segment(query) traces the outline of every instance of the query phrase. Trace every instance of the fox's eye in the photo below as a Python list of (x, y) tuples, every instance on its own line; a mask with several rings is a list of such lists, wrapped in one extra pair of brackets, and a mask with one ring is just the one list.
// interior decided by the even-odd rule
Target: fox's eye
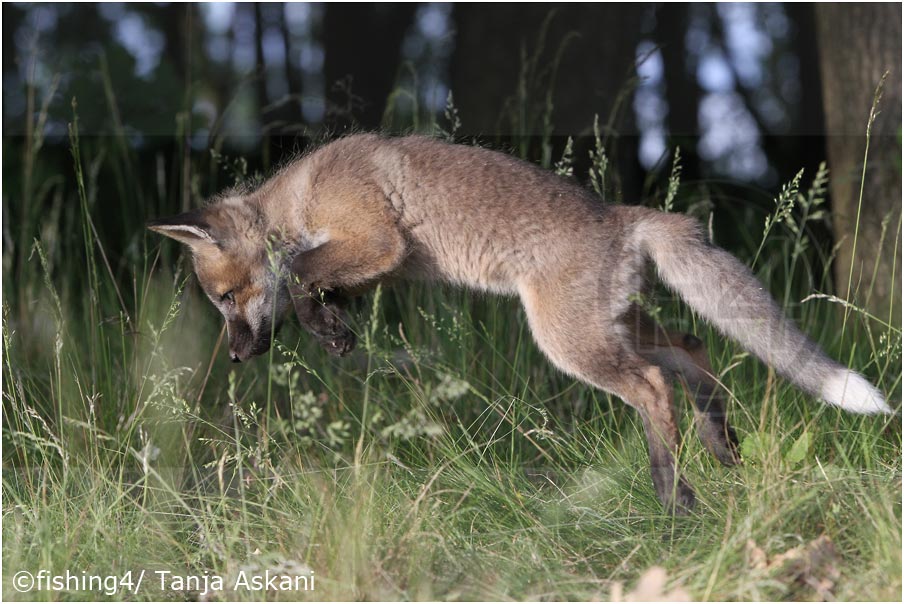
[(221, 298), (222, 301), (227, 302), (231, 304), (235, 304), (235, 300), (233, 290), (230, 290), (222, 295)]

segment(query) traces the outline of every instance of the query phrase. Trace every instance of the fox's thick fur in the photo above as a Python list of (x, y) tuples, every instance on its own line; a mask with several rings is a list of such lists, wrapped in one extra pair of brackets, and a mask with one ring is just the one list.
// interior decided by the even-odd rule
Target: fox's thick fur
[(648, 439), (654, 484), (663, 503), (679, 512), (693, 506), (694, 493), (677, 471), (675, 456), (679, 440), (670, 381), (677, 380), (695, 399), (699, 432), (704, 444), (725, 464), (737, 463), (736, 441), (702, 343), (692, 335), (669, 333), (653, 325), (632, 300), (644, 289), (645, 267), (651, 260), (663, 281), (701, 315), (803, 389), (829, 403), (859, 413), (890, 412), (880, 392), (859, 375), (830, 359), (789, 322), (750, 271), (730, 254), (711, 245), (694, 219), (638, 207), (605, 205), (577, 185), (530, 164), (498, 152), (416, 136), (397, 138), (362, 133), (339, 139), (290, 164), (252, 193), (229, 193), (203, 209), (148, 224), (150, 228), (190, 245), (200, 285), (227, 319), (231, 356), (236, 362), (268, 350), (274, 325), (293, 306), (298, 319), (331, 353), (342, 355), (354, 346), (354, 336), (343, 321), (343, 296), (389, 278), (437, 279), (484, 291), (520, 296), (538, 347), (564, 372), (619, 397), (639, 411)]

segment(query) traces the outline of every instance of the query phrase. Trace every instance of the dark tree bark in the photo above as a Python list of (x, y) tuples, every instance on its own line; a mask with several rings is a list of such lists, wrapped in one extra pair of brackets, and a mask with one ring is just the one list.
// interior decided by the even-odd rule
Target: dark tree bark
[(263, 21), (261, 7), (260, 3), (254, 2), (253, 7), (255, 30), (255, 40), (256, 62), (255, 74), (256, 80), (256, 88), (259, 108), (259, 112), (265, 128), (267, 127), (270, 115), (270, 111), (266, 109), (268, 105), (268, 97), (266, 87), (267, 71), (266, 62), (263, 49)]
[[(167, 60), (171, 62), (178, 75), (186, 82), (190, 76), (191, 70), (191, 45), (194, 16), (192, 4), (171, 3), (159, 8), (161, 27), (165, 37)], [(157, 11), (147, 11), (151, 16)]]
[[(850, 296), (857, 304), (864, 304), (878, 317), (888, 317), (893, 298), (895, 303), (894, 320), (900, 321), (900, 296), (892, 292), (892, 283), (900, 290), (900, 282), (892, 277), (901, 270), (901, 250), (894, 254), (901, 216), (901, 79), (901, 6), (897, 4), (817, 4), (816, 17), (819, 38), (829, 160), (832, 171), (831, 190), (835, 236), (840, 245), (835, 270), (838, 293)], [(879, 108), (881, 112), (873, 124), (856, 247), (854, 252), (854, 235), (857, 224), (858, 202), (867, 123), (875, 88), (886, 69), (889, 73)], [(881, 246), (882, 222), (886, 220), (888, 230)], [(853, 263), (853, 276), (850, 293), (846, 289)]]
[(356, 124), (368, 130), (380, 127), (387, 99), (395, 84), (398, 66), (401, 62), (401, 49), (404, 36), (412, 22), (417, 7), (415, 3), (385, 4), (330, 3), (325, 6), (323, 25), (325, 57), (324, 61), (327, 107), (327, 121), (336, 128), (344, 129)]
[(213, 70), (214, 76), (210, 84), (216, 95), (218, 114), (217, 121), (211, 135), (211, 141), (222, 125), (223, 115), (237, 91), (235, 73), (232, 67), (232, 62), (236, 46), (235, 27), (237, 15), (233, 12), (230, 24), (225, 33), (227, 51), (225, 61), (221, 64), (208, 63), (208, 69)]
[(802, 3), (789, 3), (785, 5), (788, 16), (795, 25), (796, 33), (793, 38), (794, 50), (799, 59), (800, 69), (800, 101), (791, 131), (792, 140), (796, 142), (793, 146), (793, 154), (788, 163), (806, 169), (805, 174), (814, 175), (820, 163), (826, 159), (825, 115), (824, 111), (823, 88), (819, 66), (820, 55), (815, 18), (815, 4)]
[(685, 3), (663, 3), (656, 12), (656, 42), (661, 46), (668, 111), (667, 121), (670, 147), (681, 146), (682, 178), (687, 182), (693, 182), (701, 177), (699, 157), (696, 150), (700, 135), (698, 116), (701, 97), (701, 92), (696, 73), (689, 66), (687, 62), (688, 54), (685, 43), (689, 19), (689, 5)]
[(179, 190), (182, 211), (187, 211), (191, 206), (191, 186), (190, 138), (192, 129), (192, 116), (189, 92), (192, 84), (194, 61), (193, 48), (195, 41), (194, 33), (197, 23), (194, 6), (190, 3), (183, 4), (174, 3), (162, 8), (163, 28), (166, 41), (166, 55), (183, 85), (181, 92), (182, 99), (180, 103), (184, 121), (184, 129), (181, 143), (182, 149), (182, 163), (180, 167)]
[(301, 100), (302, 96), (302, 83), (300, 69), (294, 65), (291, 57), (293, 50), (290, 34), (286, 20), (285, 8), (281, 6), (280, 17), (280, 30), (283, 41), (285, 60), (284, 64), (289, 100), (284, 106), (282, 112), (290, 130), (297, 130), (302, 124)]
[[(586, 168), (594, 114), (598, 114), (603, 126), (615, 112), (612, 128), (617, 135), (610, 139), (608, 151), (621, 177), (622, 196), (628, 200), (636, 199), (640, 188), (637, 158), (637, 134), (633, 117), (634, 64), (643, 6), (619, 4), (552, 5), (548, 4), (461, 4), (454, 5), (453, 16), (457, 32), (456, 47), (451, 66), (451, 86), (462, 124), (461, 135), (489, 137), (506, 144), (512, 137), (540, 139), (546, 132), (545, 114), (548, 90), (552, 89), (552, 132), (556, 160), (567, 136), (575, 137), (576, 173)], [(558, 57), (558, 67), (556, 73), (549, 72)], [(549, 27), (540, 46), (544, 25)]]

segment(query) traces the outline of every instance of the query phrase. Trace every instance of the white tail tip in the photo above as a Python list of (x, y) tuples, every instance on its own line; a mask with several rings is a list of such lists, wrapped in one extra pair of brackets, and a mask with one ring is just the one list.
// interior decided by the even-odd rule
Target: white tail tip
[(873, 386), (864, 378), (856, 372), (849, 370), (843, 370), (835, 373), (827, 379), (822, 389), (822, 399), (829, 403), (855, 413), (867, 414), (892, 413), (879, 390)]

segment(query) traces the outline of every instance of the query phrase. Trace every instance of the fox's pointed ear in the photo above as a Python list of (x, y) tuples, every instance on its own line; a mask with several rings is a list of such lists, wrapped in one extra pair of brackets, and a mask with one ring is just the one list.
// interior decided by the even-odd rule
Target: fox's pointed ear
[(206, 219), (204, 211), (199, 209), (167, 218), (157, 219), (149, 221), (146, 226), (151, 230), (179, 241), (193, 248), (203, 245), (220, 245), (213, 233), (211, 226)]

